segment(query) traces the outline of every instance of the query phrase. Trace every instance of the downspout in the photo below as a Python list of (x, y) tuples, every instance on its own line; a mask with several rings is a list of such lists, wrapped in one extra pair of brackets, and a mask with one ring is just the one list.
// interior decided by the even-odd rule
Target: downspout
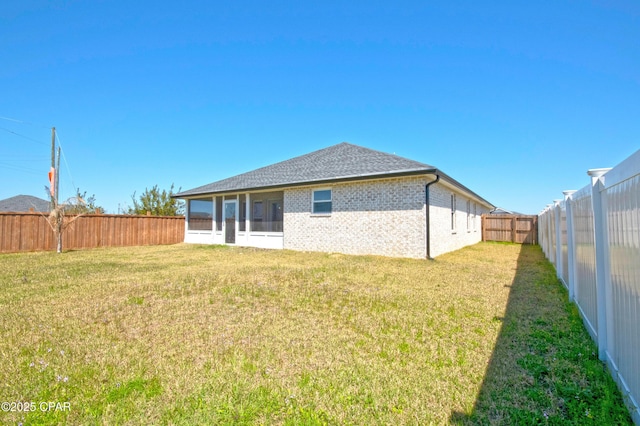
[(440, 179), (440, 174), (435, 174), (436, 178), (434, 181), (430, 182), (425, 185), (425, 199), (426, 221), (426, 255), (427, 259), (432, 260), (430, 249), (430, 196), (429, 189), (430, 185), (437, 183)]

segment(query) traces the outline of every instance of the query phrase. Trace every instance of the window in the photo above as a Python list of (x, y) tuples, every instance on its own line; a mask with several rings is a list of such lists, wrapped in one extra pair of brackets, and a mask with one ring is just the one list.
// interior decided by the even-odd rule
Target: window
[(189, 214), (188, 227), (189, 230), (212, 230), (213, 226), (213, 203), (212, 199), (188, 200), (188, 216)]
[(312, 201), (312, 214), (331, 214), (332, 210), (332, 189), (319, 189), (317, 190), (313, 190)]
[(451, 229), (454, 233), (456, 230), (456, 194), (451, 194)]
[(250, 223), (252, 232), (283, 232), (283, 191), (279, 192), (263, 193), (250, 194), (251, 206), (251, 218)]

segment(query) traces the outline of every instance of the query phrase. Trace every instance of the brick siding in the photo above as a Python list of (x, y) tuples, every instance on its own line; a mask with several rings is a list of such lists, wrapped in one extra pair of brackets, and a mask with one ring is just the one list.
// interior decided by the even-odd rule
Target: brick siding
[[(425, 184), (429, 181), (425, 176), (373, 180), (284, 190), (284, 249), (331, 252), (350, 254), (371, 254), (397, 257), (426, 258)], [(451, 191), (439, 183), (430, 187), (431, 209), (431, 255), (435, 256), (481, 240), (480, 214), (488, 210), (478, 205), (476, 230), (467, 231), (466, 197), (457, 192), (456, 234), (451, 231), (450, 197)], [(312, 190), (321, 188), (332, 188), (332, 214), (325, 216), (312, 214)], [(473, 215), (473, 202), (470, 209)]]
[[(456, 190), (440, 184), (430, 186), (430, 201), (431, 207), (430, 211), (431, 233), (431, 256), (434, 257), (481, 241), (482, 234), (481, 227), (481, 215), (489, 212), (489, 208), (471, 199), (470, 209), (469, 226), (467, 226), (467, 202), (469, 198)], [(451, 221), (451, 194), (456, 194), (455, 230), (452, 230)], [(476, 212), (474, 216), (474, 203)]]

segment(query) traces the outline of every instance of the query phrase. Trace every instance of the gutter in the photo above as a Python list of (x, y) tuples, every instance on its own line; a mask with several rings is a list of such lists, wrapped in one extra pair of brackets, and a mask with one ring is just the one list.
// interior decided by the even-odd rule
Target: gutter
[(426, 255), (427, 259), (432, 260), (430, 249), (430, 198), (429, 187), (436, 183), (440, 180), (440, 175), (436, 173), (436, 178), (434, 181), (430, 182), (425, 185), (425, 199), (426, 221)]

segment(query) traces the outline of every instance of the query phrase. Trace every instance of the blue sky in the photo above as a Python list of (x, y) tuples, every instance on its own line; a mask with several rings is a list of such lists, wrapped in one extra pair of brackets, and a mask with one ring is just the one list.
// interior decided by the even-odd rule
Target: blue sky
[(588, 184), (587, 168), (612, 167), (640, 148), (640, 4), (636, 1), (493, 1), (367, 2), (139, 1), (4, 1), (0, 6), (0, 190), (0, 199), (24, 193), (44, 198), (50, 157), (51, 126), (55, 126), (62, 148), (61, 199), (72, 196), (78, 186), (112, 214), (132, 203), (131, 196), (155, 185), (188, 189), (345, 141), (434, 165), (498, 206), (525, 213), (537, 213), (566, 189), (578, 189)]

